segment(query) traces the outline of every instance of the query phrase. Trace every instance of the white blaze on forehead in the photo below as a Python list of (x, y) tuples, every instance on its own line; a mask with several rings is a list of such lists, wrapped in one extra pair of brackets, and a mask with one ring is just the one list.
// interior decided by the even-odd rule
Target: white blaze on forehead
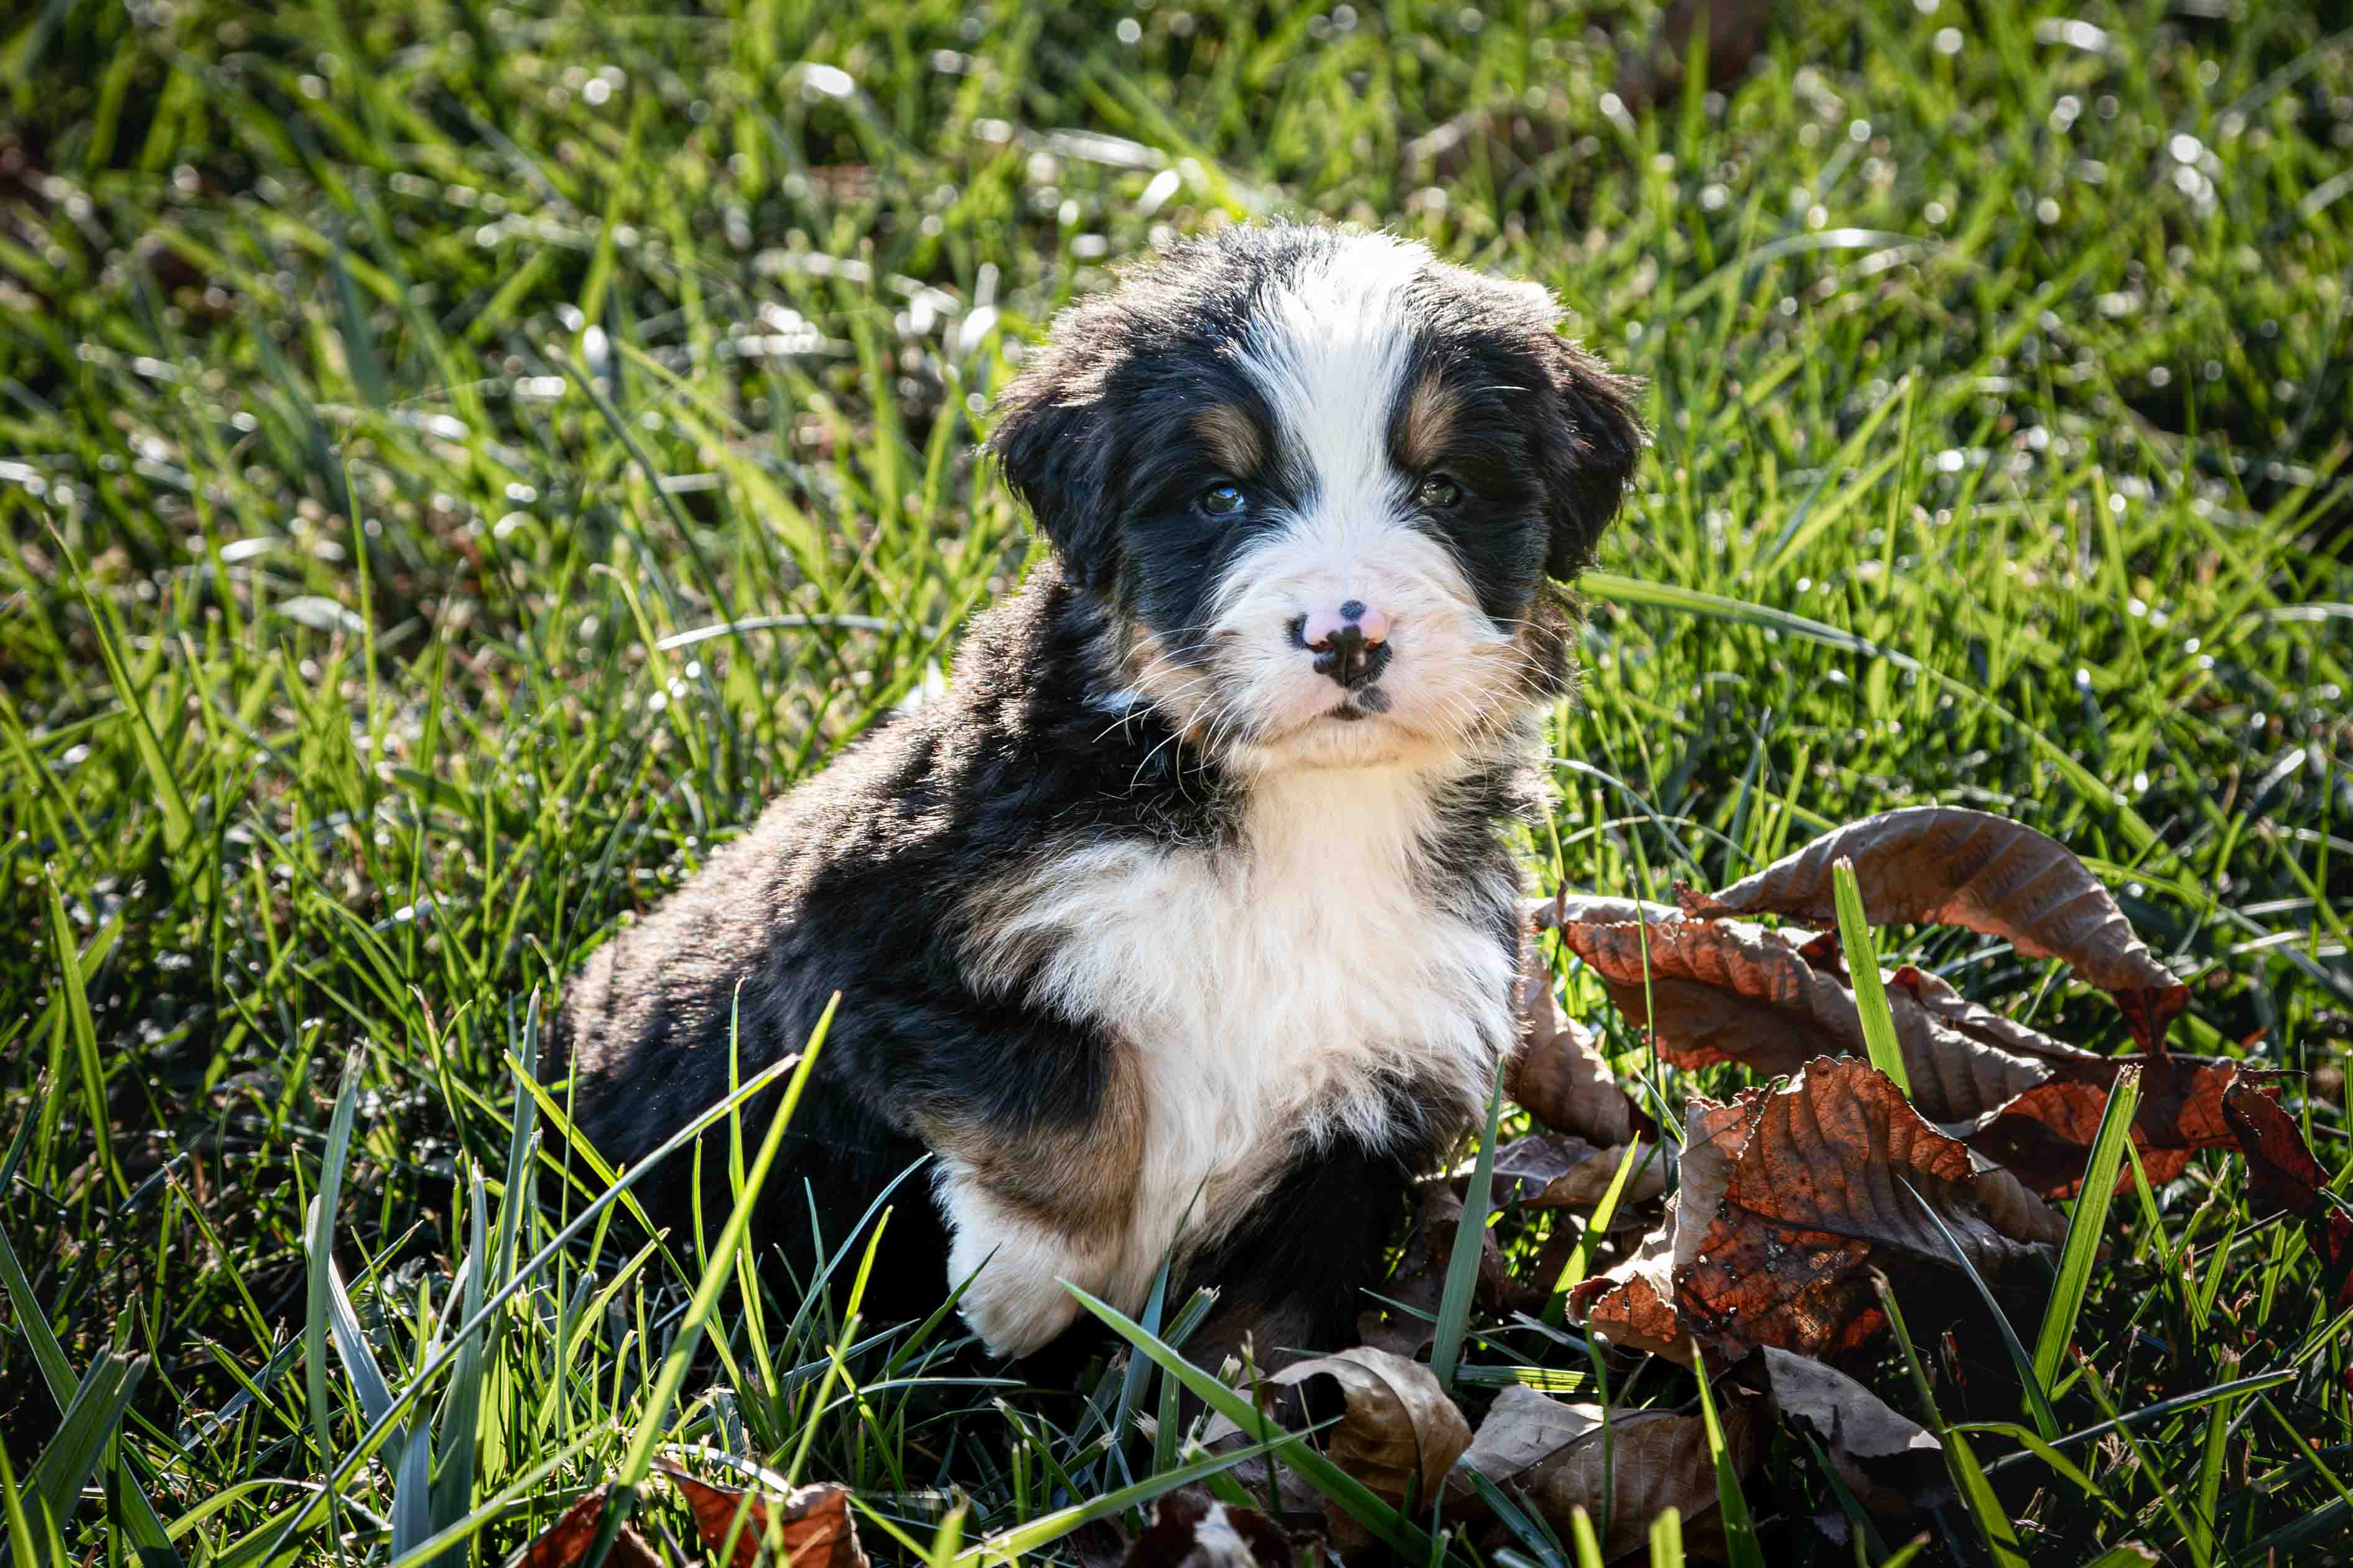
[(1411, 332), (1404, 299), (1409, 286), (1434, 259), (1425, 247), (1379, 234), (1351, 237), (1271, 289), (1243, 343), (1241, 358), (1263, 390), (1293, 451), (1312, 472), (1319, 491), (1312, 510), (1361, 515), (1385, 510), (1393, 479), (1388, 454), (1388, 415), (1410, 364)]

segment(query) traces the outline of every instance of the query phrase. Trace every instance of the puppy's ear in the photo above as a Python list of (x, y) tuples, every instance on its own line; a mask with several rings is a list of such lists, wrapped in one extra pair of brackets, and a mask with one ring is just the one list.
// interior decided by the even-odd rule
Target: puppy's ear
[(1553, 578), (1569, 582), (1592, 565), (1599, 538), (1620, 510), (1625, 489), (1648, 437), (1631, 405), (1635, 384), (1609, 372), (1596, 358), (1548, 331), (1540, 348), (1553, 386), (1542, 416), (1537, 448), (1551, 529), (1545, 570)]
[(998, 418), (987, 444), (1014, 495), (1028, 508), (1061, 558), (1067, 576), (1087, 589), (1103, 589), (1115, 578), (1118, 562), (1115, 443), (1101, 374), (1075, 371), (1067, 353), (1050, 348), (1043, 358), (1014, 381), (998, 401)]

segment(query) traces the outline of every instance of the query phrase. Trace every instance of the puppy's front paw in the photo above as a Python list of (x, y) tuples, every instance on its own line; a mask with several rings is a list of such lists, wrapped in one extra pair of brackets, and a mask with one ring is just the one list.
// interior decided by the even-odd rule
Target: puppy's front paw
[(1091, 1291), (1103, 1290), (1111, 1262), (1073, 1238), (1005, 1210), (983, 1192), (957, 1183), (944, 1194), (955, 1237), (949, 1257), (948, 1283), (951, 1289), (971, 1279), (958, 1304), (963, 1316), (993, 1354), (1017, 1358), (1040, 1350), (1077, 1319), (1080, 1306), (1060, 1283), (1064, 1279)]

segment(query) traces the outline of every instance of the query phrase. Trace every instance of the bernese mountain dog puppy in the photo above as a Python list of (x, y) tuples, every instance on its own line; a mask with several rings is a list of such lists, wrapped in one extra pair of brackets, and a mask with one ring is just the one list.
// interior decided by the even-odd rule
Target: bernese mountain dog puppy
[[(1588, 564), (1644, 443), (1625, 384), (1563, 337), (1548, 294), (1440, 263), (1421, 245), (1356, 229), (1243, 225), (1187, 243), (1067, 310), (1000, 400), (989, 449), (1054, 548), (1015, 597), (975, 623), (944, 699), (891, 721), (783, 799), (649, 917), (600, 950), (565, 993), (554, 1033), (582, 1132), (616, 1163), (637, 1161), (750, 1073), (801, 1047), (831, 996), (841, 998), (754, 1226), (801, 1279), (844, 1246), (892, 1181), (928, 1158), (928, 1179), (900, 1186), (865, 1321), (922, 1316), (959, 1284), (966, 1321), (995, 1353), (1038, 1352), (1080, 1315), (1065, 1279), (1134, 1312), (1170, 1258), (1176, 1301), (1202, 1284), (1220, 1294), (1195, 1344), (1213, 1358), (1253, 1335), (1259, 1355), (1347, 1343), (1410, 1180), (1440, 1163), (1477, 1120), (1517, 1037), (1512, 1004), (1522, 878), (1507, 836), (1544, 808), (1540, 717), (1570, 685), (1575, 611), (1563, 584)], [(658, 1222), (691, 1213), (685, 1155), (646, 1183)], [(729, 1212), (723, 1144), (702, 1157), (707, 1223)]]

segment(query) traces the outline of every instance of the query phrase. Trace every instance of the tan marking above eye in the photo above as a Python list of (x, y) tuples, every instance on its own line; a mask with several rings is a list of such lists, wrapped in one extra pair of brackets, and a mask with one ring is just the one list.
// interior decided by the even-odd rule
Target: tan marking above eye
[(1397, 437), (1399, 458), (1407, 471), (1419, 472), (1433, 467), (1442, 455), (1459, 409), (1459, 399), (1434, 371), (1425, 374), (1410, 394), (1398, 425)]
[(1240, 477), (1256, 472), (1263, 458), (1263, 443), (1255, 423), (1244, 410), (1231, 404), (1219, 403), (1207, 405), (1193, 416), (1194, 427), (1208, 446), (1215, 459), (1229, 474)]

